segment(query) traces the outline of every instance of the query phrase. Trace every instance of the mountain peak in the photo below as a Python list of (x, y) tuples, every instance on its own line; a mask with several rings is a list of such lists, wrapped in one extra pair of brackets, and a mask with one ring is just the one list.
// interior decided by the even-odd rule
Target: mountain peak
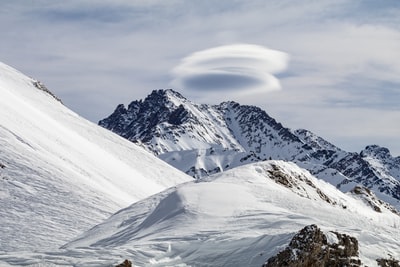
[(186, 102), (188, 100), (179, 93), (171, 89), (156, 89), (158, 90), (154, 90), (145, 98), (144, 102), (152, 102), (156, 104), (165, 105), (172, 104), (175, 106), (179, 106), (182, 102)]
[[(189, 110), (193, 104), (179, 93), (171, 89), (159, 89), (152, 91), (144, 100), (132, 101), (126, 109), (122, 104), (118, 105), (115, 111), (108, 117), (100, 121), (99, 125), (111, 130), (120, 135), (136, 143), (142, 143), (151, 142), (154, 138), (163, 140), (162, 133), (167, 132), (174, 135), (170, 128), (175, 128), (190, 119), (196, 120)], [(158, 145), (148, 150), (158, 155), (161, 151), (169, 150), (165, 147)]]
[(392, 157), (388, 148), (379, 146), (380, 145), (367, 145), (365, 149), (361, 151), (361, 156), (365, 157), (369, 157), (368, 156), (373, 158), (384, 159), (390, 158)]

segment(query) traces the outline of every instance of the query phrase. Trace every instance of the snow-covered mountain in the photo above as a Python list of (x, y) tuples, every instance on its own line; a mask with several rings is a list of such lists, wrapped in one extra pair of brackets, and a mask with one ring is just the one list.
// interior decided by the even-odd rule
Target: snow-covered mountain
[(137, 201), (175, 185), (192, 179), (134, 144), (82, 118), (67, 108), (39, 82), (27, 77), (9, 66), (0, 63), (0, 230), (0, 254), (24, 250), (29, 251), (58, 247), (79, 233), (100, 222), (118, 210)]
[(226, 102), (216, 105), (196, 104), (171, 89), (154, 91), (143, 100), (131, 102), (127, 108), (123, 105), (119, 105), (109, 117), (99, 121), (100, 125), (142, 146), (173, 166), (197, 178), (227, 170), (244, 164), (271, 159), (278, 159), (292, 161), (307, 169), (318, 177), (331, 183), (346, 192), (359, 185), (369, 188), (386, 201), (400, 208), (400, 157), (393, 158), (387, 149), (376, 146), (369, 146), (360, 153), (351, 153), (343, 150), (307, 130), (302, 129), (293, 131), (283, 126), (258, 107), (242, 105), (234, 102)]
[[(127, 137), (131, 134), (141, 138), (132, 140), (158, 156), (179, 166), (186, 166), (189, 173), (204, 177), (196, 181), (162, 161), (144, 149), (82, 118), (67, 108), (42, 83), (27, 77), (4, 64), (0, 64), (0, 184), (0, 266), (114, 266), (126, 259), (132, 260), (135, 266), (260, 266), (281, 260), (279, 256), (288, 251), (297, 257), (308, 249), (307, 244), (312, 236), (317, 236), (321, 242), (320, 251), (336, 249), (341, 256), (340, 262), (356, 261), (371, 266), (377, 266), (377, 259), (400, 259), (400, 217), (397, 208), (379, 199), (381, 195), (392, 201), (394, 197), (380, 190), (379, 185), (389, 186), (398, 173), (398, 158), (393, 158), (386, 149), (375, 146), (368, 147), (360, 154), (348, 153), (305, 130), (292, 131), (282, 126), (260, 109), (228, 102), (216, 106), (196, 105), (172, 90), (154, 91), (146, 100), (132, 102), (127, 109), (120, 105), (114, 114), (102, 124)], [(349, 189), (347, 195), (328, 183), (315, 177), (295, 163), (304, 166), (318, 175)], [(371, 179), (370, 189), (356, 185), (365, 183), (357, 175), (375, 175), (379, 180)], [(341, 250), (350, 248), (349, 257), (343, 257)], [(357, 169), (362, 162), (370, 172)], [(271, 158), (287, 160), (267, 160)]]
[(370, 145), (372, 146), (368, 146), (360, 153), (362, 158), (370, 164), (374, 169), (377, 174), (381, 176), (392, 177), (396, 177), (399, 181), (400, 173), (400, 157), (392, 157), (389, 150), (386, 148), (375, 145)]
[[(315, 224), (322, 230), (332, 246), (337, 243), (336, 248), (341, 249), (340, 237), (348, 236), (359, 245), (349, 259), (358, 259), (367, 266), (377, 266), (376, 258), (400, 258), (400, 216), (387, 206), (381, 205), (378, 210), (369, 204), (363, 196), (362, 189), (356, 189), (354, 193), (345, 194), (330, 184), (315, 178), (307, 171), (290, 162), (278, 161), (266, 161), (246, 165), (229, 170), (199, 181), (182, 184), (150, 197), (121, 210), (103, 222), (67, 244), (60, 251), (41, 255), (40, 260), (30, 255), (31, 263), (45, 262), (76, 266), (110, 266), (129, 258), (135, 266), (260, 266), (287, 246), (299, 230), (306, 226)], [(17, 258), (16, 262), (24, 262), (24, 257)], [(359, 195), (354, 199), (353, 194)]]

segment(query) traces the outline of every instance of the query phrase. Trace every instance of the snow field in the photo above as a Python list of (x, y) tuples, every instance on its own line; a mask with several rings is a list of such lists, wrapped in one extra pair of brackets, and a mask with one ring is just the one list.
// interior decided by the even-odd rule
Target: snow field
[(126, 206), (169, 187), (192, 179), (126, 140), (80, 117), (48, 94), (34, 86), (34, 81), (8, 66), (0, 63), (0, 146), (0, 162), (7, 167), (0, 170), (0, 251), (8, 252), (22, 250), (31, 251), (57, 248), (81, 232), (97, 224), (113, 213)]
[[(192, 266), (261, 266), (264, 261), (278, 252), (286, 246), (295, 233), (305, 226), (311, 224), (316, 224), (326, 232), (335, 231), (353, 236), (359, 239), (360, 259), (369, 266), (376, 266), (376, 258), (387, 257), (388, 253), (399, 259), (400, 232), (396, 224), (400, 223), (400, 217), (388, 211), (376, 212), (362, 201), (341, 192), (331, 185), (312, 176), (306, 171), (292, 163), (277, 161), (268, 161), (239, 167), (214, 176), (201, 182), (184, 184), (132, 205), (111, 217), (104, 223), (87, 232), (78, 239), (64, 246), (71, 251), (85, 249), (88, 255), (96, 254), (97, 249), (106, 247), (125, 255), (130, 254), (137, 266), (166, 266), (158, 264), (160, 259), (168, 260), (170, 265), (185, 264)], [(270, 178), (270, 171), (277, 167), (298, 182), (298, 187), (288, 188)], [(317, 188), (336, 204), (331, 204), (321, 199)], [(310, 186), (310, 182), (298, 180), (306, 178), (316, 187)]]

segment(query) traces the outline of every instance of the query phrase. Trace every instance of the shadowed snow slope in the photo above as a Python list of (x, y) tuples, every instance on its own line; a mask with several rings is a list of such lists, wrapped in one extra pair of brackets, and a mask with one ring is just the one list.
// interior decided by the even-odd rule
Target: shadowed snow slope
[(269, 258), (285, 247), (296, 232), (308, 224), (316, 224), (325, 231), (338, 231), (355, 237), (359, 240), (360, 259), (369, 266), (376, 266), (375, 259), (387, 256), (388, 253), (399, 259), (400, 233), (400, 217), (387, 209), (382, 208), (381, 212), (377, 212), (362, 200), (353, 198), (350, 194), (344, 194), (331, 185), (314, 177), (307, 171), (292, 163), (280, 161), (267, 161), (242, 166), (210, 177), (206, 180), (183, 184), (148, 198), (118, 212), (104, 222), (63, 247), (58, 257), (49, 260), (61, 259), (65, 263), (74, 264), (78, 261), (85, 266), (98, 266), (116, 263), (124, 258), (132, 259), (137, 266), (260, 266)]
[(0, 252), (54, 248), (61, 245), (79, 233), (98, 223), (119, 209), (174, 185), (191, 180), (188, 176), (175, 169), (128, 141), (80, 117), (71, 111), (47, 91), (43, 85), (0, 62), (0, 167), (0, 206)]

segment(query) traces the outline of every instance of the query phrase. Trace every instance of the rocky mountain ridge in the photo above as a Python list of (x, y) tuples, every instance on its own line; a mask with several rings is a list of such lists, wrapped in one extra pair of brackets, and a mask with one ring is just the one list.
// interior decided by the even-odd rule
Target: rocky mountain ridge
[(241, 105), (235, 102), (224, 102), (218, 105), (196, 104), (171, 89), (155, 90), (143, 100), (131, 102), (126, 109), (123, 105), (119, 105), (109, 117), (99, 121), (100, 125), (142, 146), (170, 164), (192, 176), (198, 178), (248, 163), (272, 159), (279, 159), (295, 162), (316, 176), (329, 182), (346, 192), (358, 185), (371, 189), (380, 197), (394, 205), (400, 208), (400, 157), (392, 157), (388, 149), (374, 145), (368, 146), (360, 153), (348, 152), (341, 149), (320, 137), (305, 129), (292, 130), (284, 126), (271, 117), (263, 110), (255, 106)]
[(346, 192), (358, 185), (371, 189), (380, 197), (394, 205), (400, 208), (400, 157), (392, 157), (388, 149), (376, 145), (368, 146), (361, 153), (347, 152), (305, 129), (292, 130), (284, 126), (271, 117), (263, 110), (254, 106), (242, 105), (231, 101), (222, 103), (218, 105), (196, 104), (171, 89), (155, 90), (143, 100), (131, 102), (126, 109), (123, 105), (119, 105), (109, 117), (99, 121), (100, 125), (142, 146), (175, 167), (194, 177), (199, 178), (245, 164), (270, 159), (293, 161), (316, 176), (329, 182)]

